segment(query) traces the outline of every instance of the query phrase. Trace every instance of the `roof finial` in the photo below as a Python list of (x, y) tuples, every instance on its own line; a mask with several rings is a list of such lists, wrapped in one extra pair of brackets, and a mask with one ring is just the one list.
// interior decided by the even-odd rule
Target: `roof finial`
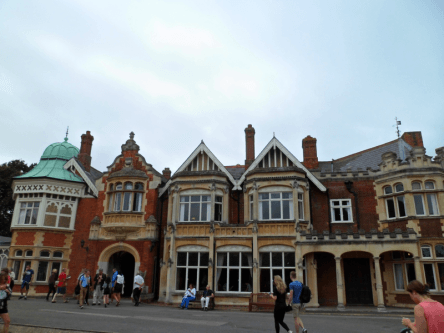
[(396, 118), (398, 117), (395, 117), (396, 125), (393, 126), (394, 127), (396, 126), (396, 132), (399, 139), (400, 135), (399, 125), (401, 125), (401, 121)]
[(135, 136), (134, 132), (131, 132), (130, 135), (130, 139), (133, 140), (134, 138), (134, 134)]
[(66, 133), (66, 137), (64, 139), (65, 142), (69, 141), (68, 140), (69, 127), (68, 125)]
[(275, 138), (275, 132), (273, 132), (273, 138)]

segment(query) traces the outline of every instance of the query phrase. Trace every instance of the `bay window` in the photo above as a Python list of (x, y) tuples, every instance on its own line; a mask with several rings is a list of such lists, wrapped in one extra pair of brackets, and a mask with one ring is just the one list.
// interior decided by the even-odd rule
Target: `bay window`
[(114, 211), (115, 212), (123, 211), (124, 212), (142, 212), (142, 203), (144, 191), (144, 187), (143, 183), (137, 182), (138, 183), (126, 182), (123, 184), (119, 182), (119, 183), (109, 185), (108, 204), (108, 211), (110, 212)]
[(211, 217), (211, 195), (193, 195), (191, 196), (180, 196), (180, 221), (190, 221), (194, 222), (201, 221), (210, 221)]
[(208, 272), (209, 252), (177, 252), (176, 277), (176, 290), (186, 290), (191, 282), (195, 286), (196, 290), (205, 290), (206, 286), (208, 283)]
[(215, 213), (214, 220), (218, 222), (222, 221), (222, 196), (216, 196), (215, 199)]
[(37, 219), (40, 202), (21, 202), (20, 205), (18, 224), (33, 225), (37, 224)]
[(444, 291), (444, 244), (438, 244), (434, 246), (434, 252), (432, 246), (428, 245), (421, 245), (421, 253), (423, 260), (424, 258), (423, 266), (425, 278), (425, 282), (428, 284), (431, 291)]
[(298, 214), (299, 220), (304, 220), (304, 206), (303, 193), (298, 193)]
[[(428, 215), (430, 216), (439, 215), (438, 201), (436, 193), (432, 193), (424, 191), (425, 193), (413, 194), (416, 215), (423, 216)], [(422, 185), (420, 181), (412, 182), (412, 191), (419, 191), (422, 189)], [(425, 181), (425, 190), (434, 190), (435, 186), (434, 182), (430, 181)]]
[(252, 255), (250, 252), (217, 252), (217, 266), (216, 277), (217, 291), (224, 292), (252, 292), (252, 274), (253, 276)]
[(293, 196), (292, 192), (271, 192), (267, 193), (259, 193), (259, 220), (289, 220), (294, 219), (293, 210)]
[(254, 200), (253, 195), (249, 195), (249, 212), (250, 220), (253, 220), (254, 218)]

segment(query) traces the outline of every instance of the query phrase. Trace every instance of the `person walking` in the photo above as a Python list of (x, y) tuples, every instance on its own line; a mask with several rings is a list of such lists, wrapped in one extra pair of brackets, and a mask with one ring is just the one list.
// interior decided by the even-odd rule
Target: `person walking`
[(94, 278), (94, 285), (93, 300), (92, 305), (96, 305), (96, 301), (98, 305), (102, 304), (100, 302), (103, 296), (102, 293), (103, 287), (104, 281), (105, 283), (106, 276), (103, 272), (103, 269), (99, 269), (99, 271)]
[(88, 289), (89, 289), (91, 283), (90, 272), (88, 269), (85, 274), (81, 276), (80, 281), (81, 290), (80, 291), (79, 307), (83, 310), (84, 300), (86, 298)]
[(285, 312), (286, 305), (287, 287), (280, 276), (276, 275), (274, 278), (273, 293), (269, 295), (275, 301), (274, 314), (275, 327), (276, 333), (280, 333), (280, 326), (282, 326), (287, 332), (292, 333), (289, 328), (284, 322)]
[(77, 284), (78, 294), (76, 289), (75, 293), (77, 300), (77, 304), (80, 304), (80, 295), (81, 287), (80, 280), (83, 275), (84, 277), (85, 271), (86, 273), (86, 268), (82, 268), (82, 269), (77, 279)]
[[(6, 267), (1, 269), (1, 273), (7, 275), (7, 287), (12, 290), (11, 284), (13, 284), (13, 281), (10, 275), (9, 274), (9, 268)], [(10, 300), (11, 294), (9, 294), (7, 298), (9, 299), (7, 300)]]
[(208, 307), (210, 299), (214, 297), (214, 293), (211, 289), (209, 284), (208, 286), (207, 284), (206, 289), (203, 293), (201, 300), (202, 311), (208, 311)]
[(124, 277), (121, 271), (119, 271), (121, 270), (117, 271), (117, 274), (114, 287), (114, 291), (113, 295), (115, 300), (117, 301), (116, 306), (118, 306), (120, 305), (121, 295), (123, 293)]
[(193, 284), (190, 284), (184, 295), (180, 308), (183, 309), (188, 309), (189, 302), (195, 300), (196, 293), (196, 289), (195, 289)]
[(415, 320), (413, 324), (410, 319), (404, 318), (402, 320), (402, 324), (410, 328), (415, 333), (433, 333), (444, 332), (444, 307), (441, 303), (434, 300), (429, 297), (429, 287), (416, 280), (413, 280), (408, 284), (407, 289), (411, 298), (416, 305), (414, 309)]
[(289, 274), (292, 281), (289, 286), (290, 290), (290, 298), (292, 305), (292, 311), (294, 319), (295, 325), (295, 333), (299, 333), (299, 327), (303, 328), (302, 329), (302, 333), (308, 333), (307, 329), (305, 329), (301, 319), (299, 315), (301, 309), (300, 296), (303, 288), (303, 284), (297, 280), (296, 272), (294, 270)]
[(12, 291), (15, 284), (15, 280), (16, 278), (15, 273), (12, 268), (13, 267), (9, 268), (10, 284), (10, 288)]
[(46, 301), (49, 301), (49, 297), (52, 291), (53, 294), (52, 297), (53, 299), (56, 293), (56, 282), (58, 275), (57, 269), (53, 269), (52, 273), (49, 278), (48, 281), (48, 292), (46, 297)]
[(7, 283), (9, 275), (4, 273), (5, 272), (1, 272), (0, 277), (0, 317), (2, 318), (4, 326), (3, 327), (2, 333), (8, 333), (10, 323), (10, 319), (8, 311), (7, 303), (8, 297), (12, 294), (12, 290), (9, 288)]
[(140, 275), (143, 274), (139, 271), (135, 277), (134, 279), (133, 292), (133, 297), (135, 302), (134, 306), (138, 306), (140, 303), (140, 297), (142, 289), (144, 285), (144, 278)]
[(67, 268), (63, 268), (58, 278), (57, 290), (55, 295), (53, 296), (52, 303), (56, 303), (56, 298), (58, 294), (64, 295), (63, 296), (63, 301), (64, 303), (68, 303), (68, 301), (66, 298), (66, 294), (67, 280), (71, 279), (69, 278), (71, 277), (67, 277), (66, 272)]
[[(20, 293), (21, 291), (21, 297), (20, 295), (19, 299), (25, 298), (23, 299), (27, 300), (27, 296), (29, 291), (29, 288), (32, 282), (32, 278), (34, 274), (34, 272), (30, 267), (30, 265), (27, 265), (23, 274), (22, 279), (22, 283)], [(23, 292), (26, 288), (26, 292), (24, 297), (23, 295)]]
[(109, 305), (110, 300), (111, 286), (111, 278), (108, 276), (107, 276), (103, 285), (103, 301), (105, 308)]
[(110, 299), (111, 299), (110, 303), (113, 303), (114, 298), (115, 300), (114, 293), (114, 288), (116, 283), (118, 272), (116, 268), (113, 268), (113, 274), (111, 280), (111, 288)]

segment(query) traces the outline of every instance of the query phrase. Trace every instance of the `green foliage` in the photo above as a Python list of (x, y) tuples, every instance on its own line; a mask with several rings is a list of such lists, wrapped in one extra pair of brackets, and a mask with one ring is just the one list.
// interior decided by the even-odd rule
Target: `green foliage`
[(14, 160), (0, 165), (0, 236), (11, 237), (10, 227), (12, 219), (14, 207), (15, 202), (12, 195), (13, 193), (12, 186), (13, 178), (22, 174), (30, 171), (36, 164), (32, 164), (29, 166), (22, 160)]

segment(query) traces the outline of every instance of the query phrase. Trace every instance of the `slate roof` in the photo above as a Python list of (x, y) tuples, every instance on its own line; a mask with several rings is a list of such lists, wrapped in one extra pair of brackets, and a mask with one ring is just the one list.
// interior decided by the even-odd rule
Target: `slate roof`
[(236, 180), (240, 179), (245, 171), (245, 166), (235, 165), (237, 166), (225, 166), (225, 167), (227, 170), (233, 177)]
[(103, 175), (103, 173), (92, 167), (91, 166), (90, 172), (86, 171), (86, 170), (80, 160), (76, 157), (75, 156), (75, 160), (79, 163), (78, 164), (82, 169), (94, 185), (96, 181), (96, 180), (102, 177)]
[[(341, 171), (345, 172), (347, 169), (351, 169), (352, 171), (363, 170), (370, 168), (373, 170), (379, 170), (379, 164), (382, 162), (381, 155), (387, 152), (393, 152), (403, 161), (409, 156), (409, 152), (413, 148), (400, 138), (372, 148), (350, 155), (332, 161), (324, 162), (320, 162), (319, 165), (321, 172), (336, 172)], [(332, 168), (332, 162), (333, 164), (333, 171)]]
[(0, 245), (10, 245), (11, 243), (12, 238), (10, 237), (8, 237), (0, 236)]

